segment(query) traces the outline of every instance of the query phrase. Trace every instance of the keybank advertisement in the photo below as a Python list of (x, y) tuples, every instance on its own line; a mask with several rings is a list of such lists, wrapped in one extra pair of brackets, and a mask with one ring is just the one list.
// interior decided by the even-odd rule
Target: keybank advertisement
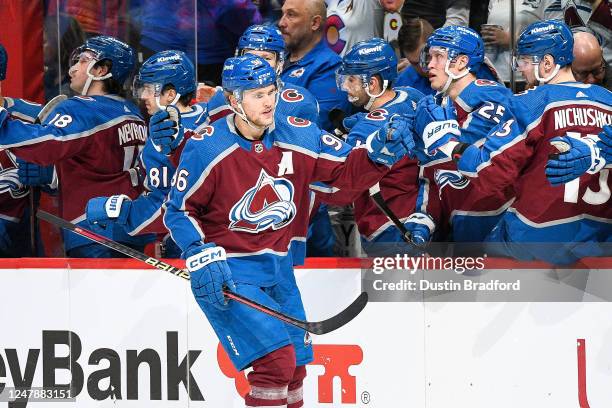
[[(314, 337), (315, 359), (309, 366), (305, 387), (305, 407), (440, 407), (612, 407), (612, 308), (610, 303), (442, 302), (371, 302), (353, 322), (331, 334)], [(19, 407), (244, 407), (242, 396), (249, 390), (245, 375), (234, 370), (191, 295), (188, 282), (156, 270), (48, 269), (0, 269), (0, 318), (0, 399), (0, 406)], [(301, 269), (296, 272), (310, 320), (317, 321), (332, 316), (348, 305), (361, 291), (361, 272), (357, 269)], [(12, 392), (29, 392), (29, 401), (6, 403)], [(75, 398), (58, 402), (48, 398)]]

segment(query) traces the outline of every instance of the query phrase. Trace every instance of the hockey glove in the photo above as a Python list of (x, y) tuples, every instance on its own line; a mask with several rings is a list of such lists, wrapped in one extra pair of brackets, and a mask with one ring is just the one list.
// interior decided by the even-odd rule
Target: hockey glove
[(182, 141), (184, 136), (184, 130), (181, 124), (180, 113), (174, 105), (168, 105), (165, 110), (161, 110), (155, 113), (151, 118), (149, 124), (149, 134), (154, 147), (157, 151), (165, 155), (169, 155), (172, 151), (176, 149)]
[(605, 161), (600, 154), (600, 150), (596, 145), (596, 140), (589, 137), (579, 139), (567, 136), (551, 138), (550, 142), (561, 153), (550, 155), (546, 166), (545, 173), (549, 181), (553, 185), (557, 185), (566, 183), (579, 177), (585, 173), (593, 174), (596, 173), (605, 166)]
[(600, 150), (602, 156), (605, 160), (608, 166), (612, 164), (612, 125), (607, 125), (603, 127), (603, 131), (599, 135), (599, 141), (597, 142), (597, 146)]
[(435, 229), (435, 224), (431, 216), (425, 213), (413, 213), (408, 218), (404, 224), (406, 228), (411, 234), (413, 243), (420, 246), (429, 242)]
[(21, 159), (17, 158), (18, 173), (19, 181), (26, 186), (45, 186), (53, 183), (54, 166), (42, 166), (32, 163), (27, 162)]
[(201, 301), (209, 304), (221, 310), (227, 310), (229, 306), (228, 302), (223, 293), (224, 287), (232, 291), (236, 291), (230, 269), (226, 261), (226, 254), (224, 248), (217, 246), (213, 243), (191, 246), (183, 255), (186, 260), (186, 266), (191, 274), (191, 285), (192, 291), (198, 303)]
[(452, 104), (450, 103), (445, 107), (437, 105), (433, 96), (429, 95), (421, 99), (417, 105), (416, 112), (415, 131), (418, 137), (422, 138), (426, 154), (430, 156), (435, 155), (438, 150), (452, 141), (456, 141), (460, 134), (460, 130)]
[(373, 162), (386, 165), (390, 167), (405, 156), (411, 154), (414, 144), (414, 136), (412, 130), (414, 117), (406, 115), (395, 115), (381, 128), (367, 137), (366, 144), (369, 157)]
[(104, 229), (111, 223), (115, 222), (125, 226), (131, 209), (131, 201), (127, 195), (117, 195), (109, 197), (98, 197), (90, 199), (86, 206), (86, 218), (88, 223), (92, 229), (97, 230)]

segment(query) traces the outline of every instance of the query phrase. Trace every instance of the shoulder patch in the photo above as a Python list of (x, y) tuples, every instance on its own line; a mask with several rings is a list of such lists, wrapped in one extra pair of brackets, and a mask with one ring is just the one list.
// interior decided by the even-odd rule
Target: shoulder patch
[(304, 100), (304, 96), (297, 91), (296, 89), (289, 88), (284, 90), (281, 93), (281, 99), (282, 99), (287, 102), (293, 103), (298, 102)]
[(290, 73), (289, 76), (294, 78), (298, 78), (302, 76), (304, 74), (305, 70), (302, 66), (301, 68), (295, 70)]
[(196, 131), (198, 132), (194, 132), (193, 136), (190, 138), (197, 140), (202, 140), (207, 136), (212, 136), (214, 132), (214, 127), (210, 126), (206, 126)]
[(95, 99), (91, 97), (79, 95), (74, 96), (75, 99), (78, 99), (86, 101), (95, 101)]
[(496, 82), (490, 80), (484, 79), (476, 79), (475, 81), (475, 85), (480, 86), (498, 86), (501, 85)]
[(371, 111), (366, 115), (366, 119), (378, 121), (382, 121), (386, 120), (389, 113), (386, 109), (376, 109), (372, 111)]
[(311, 122), (308, 120), (292, 116), (288, 116), (287, 118), (287, 122), (291, 125), (297, 127), (307, 127), (311, 125)]

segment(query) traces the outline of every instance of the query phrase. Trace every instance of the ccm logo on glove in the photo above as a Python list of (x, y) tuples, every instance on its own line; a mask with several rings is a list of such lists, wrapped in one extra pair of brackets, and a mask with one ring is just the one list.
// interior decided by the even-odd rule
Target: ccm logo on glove
[(224, 247), (210, 247), (212, 248), (207, 248), (203, 251), (190, 257), (186, 261), (186, 265), (189, 271), (194, 271), (199, 269), (207, 265), (212, 262), (221, 261), (226, 261), (226, 253)]

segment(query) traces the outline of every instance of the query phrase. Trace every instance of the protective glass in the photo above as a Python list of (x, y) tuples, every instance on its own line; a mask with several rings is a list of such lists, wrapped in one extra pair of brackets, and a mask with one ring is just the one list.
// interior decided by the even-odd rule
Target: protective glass
[(351, 91), (355, 92), (364, 87), (363, 79), (360, 75), (350, 74), (343, 74), (338, 70), (336, 73), (336, 84), (338, 89), (347, 92), (351, 92)]
[(424, 72), (428, 72), (428, 67), (432, 61), (437, 66), (443, 66), (448, 59), (448, 51), (446, 48), (439, 46), (435, 46), (429, 47), (425, 46), (421, 51), (420, 58), (420, 64), (421, 68)]
[(155, 83), (145, 82), (141, 81), (139, 77), (135, 77), (133, 82), (133, 86), (132, 90), (134, 98), (138, 99), (142, 99), (161, 96), (163, 84), (159, 83)]
[(539, 64), (541, 60), (538, 56), (522, 55), (514, 55), (512, 58), (512, 69), (515, 71), (523, 71), (529, 68), (530, 66)]

